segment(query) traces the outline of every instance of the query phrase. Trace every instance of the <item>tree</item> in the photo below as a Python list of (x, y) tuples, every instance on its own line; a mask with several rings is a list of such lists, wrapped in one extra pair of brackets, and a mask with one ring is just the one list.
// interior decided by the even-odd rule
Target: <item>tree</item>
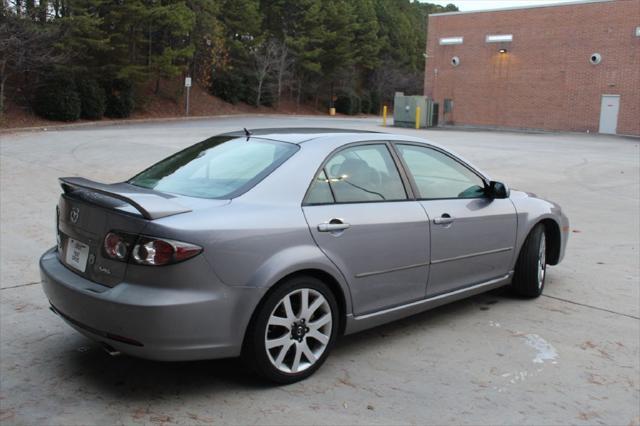
[(216, 16), (220, 13), (220, 5), (217, 1), (205, 0), (188, 0), (187, 5), (193, 12), (195, 16), (195, 22), (193, 27), (190, 32), (190, 41), (193, 46), (193, 54), (189, 61), (189, 67), (190, 73), (196, 82), (200, 84), (204, 87), (209, 87), (211, 83), (211, 71), (220, 55), (224, 46), (224, 30), (221, 23)]
[(68, 70), (75, 73), (88, 73), (100, 75), (104, 72), (104, 57), (109, 54), (112, 49), (107, 29), (101, 12), (105, 7), (105, 0), (85, 0), (57, 1), (53, 0), (52, 5), (54, 11), (55, 23), (60, 28), (60, 37), (55, 44), (56, 49), (64, 54), (68, 59)]
[[(30, 95), (48, 70), (54, 69), (78, 79), (96, 80), (106, 89), (111, 104), (128, 114), (132, 106), (134, 89), (154, 83), (158, 94), (161, 81), (189, 73), (197, 83), (207, 86), (212, 93), (230, 102), (242, 101), (253, 104), (268, 104), (272, 98), (279, 102), (287, 90), (299, 103), (312, 97), (324, 100), (335, 92), (354, 100), (362, 98), (366, 110), (367, 100), (389, 99), (395, 90), (419, 91), (422, 83), (428, 17), (429, 13), (458, 10), (453, 4), (442, 6), (410, 0), (2, 0), (0, 11), (0, 108), (4, 108), (7, 90)], [(127, 97), (115, 96), (124, 93), (120, 88), (126, 88)], [(83, 96), (96, 91), (88, 89)]]
[(310, 81), (316, 81), (322, 78), (322, 70), (321, 59), (324, 53), (323, 47), (324, 29), (322, 15), (322, 3), (316, 0), (284, 0), (281, 5), (280, 32), (288, 51), (288, 55), (293, 63), (291, 67), (295, 83), (296, 101), (299, 106), (303, 96), (303, 86)]
[(261, 99), (265, 80), (274, 69), (278, 63), (281, 46), (280, 42), (274, 39), (270, 39), (253, 48), (251, 52), (254, 62), (254, 75), (257, 85), (256, 92), (255, 105), (258, 106), (261, 104)]
[(15, 15), (7, 14), (0, 24), (0, 114), (4, 112), (5, 106), (6, 86), (9, 78), (20, 76), (24, 80), (42, 70), (63, 63), (66, 58), (54, 49), (54, 42), (60, 34), (55, 27), (42, 27), (29, 20), (22, 19)]
[(178, 75), (187, 68), (188, 61), (193, 55), (195, 49), (189, 38), (189, 33), (196, 22), (194, 12), (187, 7), (185, 3), (173, 1), (167, 4), (159, 3), (147, 9), (147, 17), (148, 35), (147, 39), (148, 47), (147, 61), (149, 77), (155, 79), (156, 83), (155, 94), (159, 92), (160, 78), (171, 78)]
[(255, 99), (252, 94), (254, 85), (252, 80), (254, 77), (251, 53), (260, 42), (259, 38), (261, 31), (261, 17), (257, 0), (226, 0), (221, 9), (219, 18), (224, 28), (224, 43), (219, 60), (215, 65), (214, 74), (212, 80), (212, 90), (214, 94), (222, 95), (224, 99), (231, 101), (241, 100), (251, 104)]
[(279, 106), (282, 95), (283, 86), (286, 79), (290, 78), (291, 74), (291, 69), (295, 62), (293, 57), (291, 55), (289, 48), (284, 41), (278, 41), (278, 48), (275, 68), (276, 80), (276, 101)]
[(376, 68), (380, 61), (379, 54), (380, 48), (378, 32), (380, 31), (373, 0), (354, 0), (356, 19), (356, 24), (354, 30), (354, 36), (355, 62), (362, 68), (366, 70), (372, 70)]
[(323, 2), (323, 27), (324, 31), (323, 48), (324, 53), (321, 58), (322, 72), (326, 83), (333, 85), (339, 77), (344, 76), (351, 72), (356, 60), (356, 54), (354, 50), (355, 31), (357, 27), (355, 11), (353, 5), (347, 0), (336, 0), (329, 2)]

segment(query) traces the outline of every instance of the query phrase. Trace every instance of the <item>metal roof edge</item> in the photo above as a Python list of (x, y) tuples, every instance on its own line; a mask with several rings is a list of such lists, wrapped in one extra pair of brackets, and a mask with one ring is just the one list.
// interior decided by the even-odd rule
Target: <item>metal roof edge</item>
[(613, 2), (616, 0), (578, 0), (570, 2), (533, 5), (499, 8), (495, 8), (483, 10), (467, 11), (446, 12), (430, 14), (429, 17), (436, 16), (446, 16), (468, 14), (478, 13), (497, 12), (521, 10), (541, 8), (552, 7), (571, 6), (595, 3)]

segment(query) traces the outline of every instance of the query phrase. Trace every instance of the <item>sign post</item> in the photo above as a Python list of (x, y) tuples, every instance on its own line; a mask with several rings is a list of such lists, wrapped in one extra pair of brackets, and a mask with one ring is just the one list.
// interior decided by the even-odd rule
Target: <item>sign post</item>
[(185, 81), (186, 95), (186, 111), (185, 115), (188, 116), (189, 114), (190, 90), (191, 84), (192, 86), (192, 81), (191, 77), (185, 77)]

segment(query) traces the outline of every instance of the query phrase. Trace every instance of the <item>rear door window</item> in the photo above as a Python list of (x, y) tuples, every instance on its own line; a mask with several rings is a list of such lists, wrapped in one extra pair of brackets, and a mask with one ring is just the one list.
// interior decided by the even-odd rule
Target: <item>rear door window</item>
[(389, 150), (385, 144), (368, 144), (346, 148), (333, 155), (326, 163), (323, 169), (319, 172), (311, 186), (305, 200), (305, 204), (325, 204), (329, 202), (347, 203), (407, 200), (407, 195), (403, 183)]

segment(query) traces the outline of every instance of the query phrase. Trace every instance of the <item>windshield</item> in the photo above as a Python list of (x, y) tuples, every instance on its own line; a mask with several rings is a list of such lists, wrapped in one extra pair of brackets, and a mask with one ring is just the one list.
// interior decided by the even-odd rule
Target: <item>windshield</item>
[(296, 152), (299, 147), (295, 144), (251, 138), (249, 139), (217, 136), (192, 146), (159, 162), (131, 179), (129, 183), (138, 186), (163, 192), (195, 197), (224, 199), (234, 197), (244, 193), (263, 179)]

